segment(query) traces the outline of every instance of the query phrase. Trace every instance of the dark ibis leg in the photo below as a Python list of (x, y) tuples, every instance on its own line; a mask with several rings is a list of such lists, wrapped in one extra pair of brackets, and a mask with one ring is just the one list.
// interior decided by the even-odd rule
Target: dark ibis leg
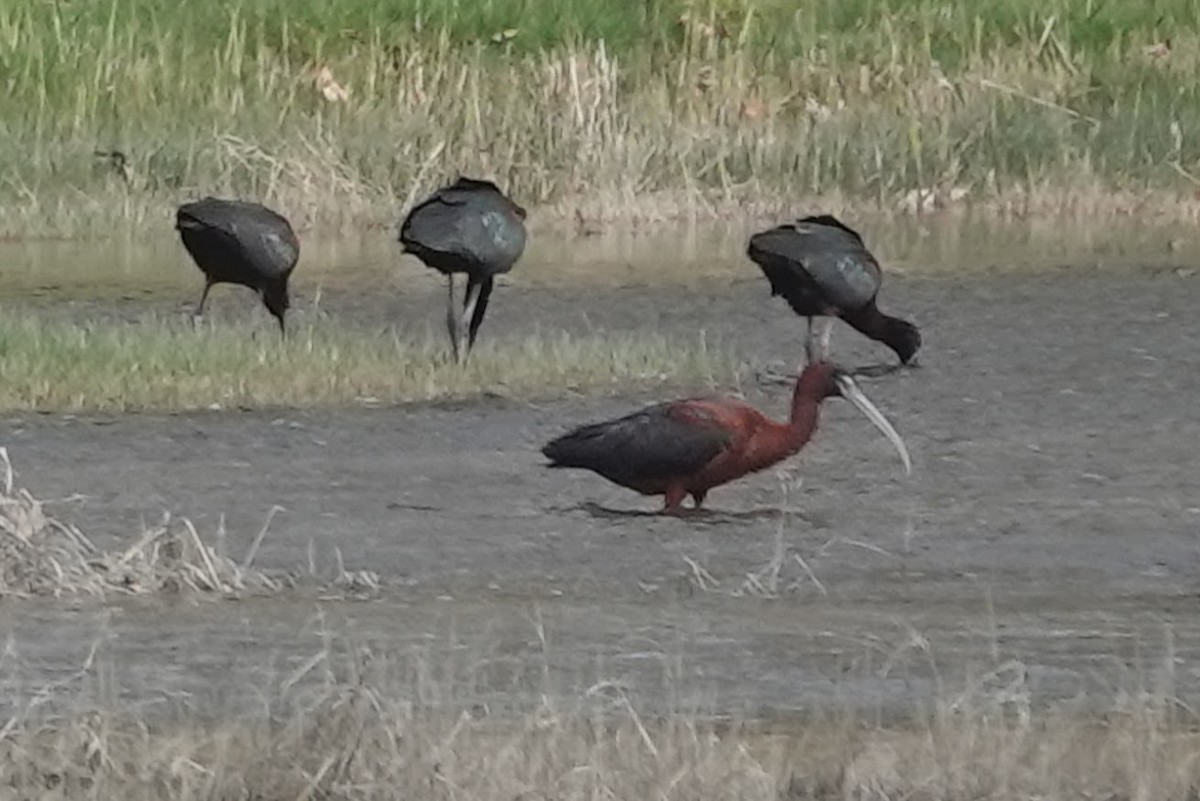
[(703, 490), (691, 492), (693, 500), (693, 509), (699, 510), (702, 506), (706, 497), (707, 491)]
[(204, 310), (209, 292), (214, 282), (206, 281), (200, 300), (193, 314), (194, 318), (199, 318), (203, 316)]
[(454, 274), (450, 272), (447, 276), (448, 285), (447, 314), (446, 320), (454, 356), (456, 363), (459, 359), (459, 333), (458, 328), (459, 320), (455, 306), (454, 287)]
[(665, 495), (665, 503), (663, 508), (660, 513), (666, 515), (681, 515), (683, 511), (682, 503), (688, 493), (682, 486), (676, 485), (671, 485), (666, 488)]
[[(482, 283), (470, 278), (468, 283), (461, 322), (460, 332), (468, 329), (472, 322), (475, 314), (482, 289)], [(465, 361), (466, 357), (470, 350), (470, 346), (474, 339), (473, 332), (470, 332), (468, 342), (463, 349), (461, 361)]]
[(193, 327), (198, 326), (202, 319), (207, 299), (213, 283), (207, 279), (199, 302), (193, 312), (192, 319)]
[(478, 331), (482, 324), (494, 285), (494, 279), (489, 277), (478, 284), (479, 289), (475, 306), (470, 315), (468, 346), (468, 352), (474, 346)]
[(805, 342), (805, 350), (807, 363), (812, 364), (818, 359), (815, 351), (814, 328), (814, 317), (807, 317), (807, 334)]

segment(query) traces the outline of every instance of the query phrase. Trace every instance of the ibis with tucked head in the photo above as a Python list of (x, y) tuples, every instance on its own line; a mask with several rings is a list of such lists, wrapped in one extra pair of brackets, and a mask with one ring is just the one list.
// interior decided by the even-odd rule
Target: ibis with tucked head
[(196, 318), (202, 317), (209, 292), (213, 285), (223, 283), (242, 285), (257, 292), (266, 308), (278, 322), (281, 333), (285, 333), (285, 314), (289, 306), (288, 280), (299, 258), (300, 248), (299, 242), (288, 220), (275, 211), (257, 203), (208, 197), (182, 205), (177, 209), (175, 226), (187, 251), (205, 276), (205, 285), (195, 313)]
[[(831, 215), (808, 216), (755, 234), (749, 239), (748, 256), (760, 267), (770, 283), (772, 296), (781, 295), (798, 315), (808, 318), (807, 354), (810, 361), (828, 359), (833, 317), (839, 317), (867, 337), (885, 344), (895, 352), (903, 365), (909, 365), (921, 345), (921, 335), (911, 322), (883, 314), (875, 303), (883, 279), (880, 266), (858, 233)], [(814, 322), (815, 317), (824, 317), (819, 347), (815, 345)]]
[[(508, 272), (524, 252), (527, 236), (525, 225), (526, 210), (509, 198), (493, 182), (459, 176), (455, 183), (439, 189), (416, 205), (408, 214), (400, 227), (399, 240), (405, 252), (413, 254), (427, 266), (447, 276), (448, 284), (447, 324), (456, 360), (464, 360), (473, 346), (486, 312), (496, 276)], [(466, 274), (467, 284), (461, 319), (455, 307), (455, 274)], [(467, 328), (465, 347), (460, 343)]]
[(896, 446), (907, 473), (912, 467), (905, 444), (890, 422), (865, 395), (850, 376), (828, 362), (808, 363), (796, 380), (790, 415), (786, 422), (775, 422), (747, 403), (736, 399), (687, 399), (657, 404), (616, 419), (580, 427), (551, 441), (541, 450), (551, 468), (580, 468), (592, 471), (612, 482), (645, 495), (665, 495), (663, 514), (680, 514), (684, 498), (690, 494), (698, 510), (710, 489), (772, 466), (801, 451), (817, 429), (819, 405), (828, 397), (842, 397), (852, 402)]

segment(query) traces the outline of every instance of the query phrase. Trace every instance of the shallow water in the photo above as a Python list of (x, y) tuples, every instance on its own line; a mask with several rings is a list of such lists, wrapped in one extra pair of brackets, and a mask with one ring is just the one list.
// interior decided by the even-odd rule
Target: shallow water
[[(1200, 240), (1187, 226), (1149, 227), (1132, 220), (1102, 227), (1031, 222), (1001, 223), (943, 218), (888, 220), (866, 218), (853, 221), (888, 272), (918, 276), (969, 273), (978, 270), (1119, 267), (1185, 268), (1200, 265)], [(754, 278), (758, 271), (744, 255), (745, 241), (765, 224), (656, 227), (647, 231), (613, 231), (585, 237), (550, 230), (532, 237), (525, 256), (504, 282), (515, 285), (550, 288), (561, 285), (636, 286), (697, 286), (714, 279)], [(103, 242), (0, 241), (0, 298), (177, 298), (195, 303), (201, 286), (200, 275), (174, 234), (148, 240)], [(421, 266), (415, 258), (401, 254), (392, 231), (375, 229), (359, 238), (322, 238), (301, 233), (302, 255), (292, 282), (300, 294), (384, 284), (398, 293), (442, 284), (441, 277)]]
[[(374, 568), (386, 581), (383, 596), (367, 604), (319, 603), (307, 595), (231, 604), (136, 604), (109, 618), (89, 605), (8, 604), (0, 626), (23, 666), (5, 681), (24, 690), (78, 668), (92, 637), (106, 637), (113, 692), (138, 703), (182, 692), (236, 704), (271, 666), (290, 670), (322, 646), (309, 621), (319, 606), (340, 636), (439, 664), (465, 660), (458, 698), (495, 706), (535, 704), (545, 688), (574, 697), (600, 679), (618, 680), (638, 700), (661, 705), (667, 682), (680, 696), (711, 698), (713, 710), (766, 716), (827, 706), (899, 709), (957, 692), (1014, 660), (1020, 668), (983, 681), (990, 688), (1017, 683), (1039, 703), (1085, 695), (1101, 705), (1117, 691), (1160, 686), (1193, 700), (1200, 692), (1200, 542), (1195, 457), (1200, 435), (1200, 328), (1195, 325), (1200, 260), (1186, 243), (1152, 249), (1166, 234), (1098, 237), (1078, 254), (1055, 255), (1054, 240), (1009, 230), (1009, 250), (980, 235), (889, 240), (907, 267), (888, 276), (885, 306), (918, 322), (925, 336), (921, 368), (864, 385), (907, 439), (916, 467), (906, 479), (884, 441), (842, 404), (829, 403), (818, 437), (781, 473), (769, 472), (712, 492), (709, 515), (689, 521), (645, 516), (658, 505), (584, 474), (542, 470), (537, 446), (569, 425), (624, 412), (659, 396), (586, 398), (536, 405), (497, 401), (395, 409), (100, 417), (14, 416), (0, 421), (0, 433), (26, 486), (41, 498), (83, 497), (50, 507), (108, 545), (168, 509), (211, 531), (226, 514), (235, 554), (247, 545), (271, 504), (284, 505), (260, 556), (263, 565), (290, 570), (305, 565), (310, 541), (327, 564), (336, 545), (352, 569)], [(736, 348), (751, 365), (785, 369), (796, 361), (802, 325), (735, 256), (712, 257), (712, 242), (685, 247), (661, 285), (577, 287), (565, 270), (608, 277), (616, 266), (585, 271), (579, 250), (560, 248), (561, 262), (533, 259), (497, 296), (487, 333), (499, 338), (541, 329), (706, 332)], [(438, 318), (441, 283), (412, 265), (394, 268), (420, 279), (386, 300), (349, 286), (329, 293), (335, 313)], [(833, 336), (838, 358), (852, 365), (890, 356), (843, 326)], [(782, 542), (777, 599), (745, 592), (749, 575), (760, 576)], [(613, 266), (659, 239), (583, 242), (606, 251)], [(786, 390), (743, 388), (762, 409), (782, 414)], [(711, 573), (720, 586), (698, 588), (692, 563)], [(180, 288), (194, 279), (176, 252)], [(1010, 270), (1037, 261), (1072, 269)], [(100, 299), (79, 313), (105, 313)], [(164, 302), (133, 299), (123, 309)]]

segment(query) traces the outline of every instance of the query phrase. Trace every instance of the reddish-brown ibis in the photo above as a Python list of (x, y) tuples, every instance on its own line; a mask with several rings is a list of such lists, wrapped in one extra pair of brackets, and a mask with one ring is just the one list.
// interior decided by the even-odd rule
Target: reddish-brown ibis
[(796, 380), (790, 415), (786, 422), (775, 422), (747, 403), (736, 399), (687, 399), (657, 404), (620, 418), (580, 427), (553, 440), (542, 449), (551, 467), (588, 469), (619, 485), (646, 495), (665, 495), (664, 514), (680, 513), (683, 499), (690, 493), (698, 510), (710, 489), (772, 466), (801, 451), (817, 428), (819, 405), (828, 397), (844, 397), (862, 411), (887, 437), (898, 450), (906, 471), (911, 471), (911, 463), (904, 442), (889, 421), (862, 392), (850, 376), (828, 362), (817, 362), (807, 365)]
[(882, 279), (880, 266), (858, 233), (831, 215), (811, 216), (757, 233), (750, 237), (747, 254), (762, 270), (770, 284), (772, 296), (781, 295), (798, 315), (808, 318), (807, 354), (810, 361), (828, 359), (832, 320), (824, 319), (819, 348), (814, 345), (814, 317), (839, 317), (867, 337), (885, 344), (897, 354), (902, 365), (909, 364), (922, 344), (918, 329), (911, 322), (884, 314), (878, 308), (876, 302)]
[[(496, 276), (508, 272), (524, 252), (527, 237), (525, 225), (526, 210), (506, 196), (493, 182), (459, 176), (455, 183), (439, 189), (411, 209), (400, 227), (399, 240), (405, 252), (413, 254), (427, 266), (447, 276), (448, 282), (447, 324), (456, 361), (465, 359), (476, 340), (477, 334), (484, 318)], [(468, 280), (461, 321), (455, 309), (454, 275), (464, 272)], [(459, 351), (464, 327), (468, 329), (466, 347)]]
[(176, 227), (187, 250), (207, 279), (195, 315), (198, 319), (202, 316), (209, 291), (214, 284), (229, 283), (245, 286), (256, 291), (269, 312), (277, 319), (281, 332), (285, 332), (284, 316), (289, 307), (288, 280), (299, 258), (300, 244), (288, 220), (280, 214), (258, 203), (209, 197), (181, 205), (176, 212)]

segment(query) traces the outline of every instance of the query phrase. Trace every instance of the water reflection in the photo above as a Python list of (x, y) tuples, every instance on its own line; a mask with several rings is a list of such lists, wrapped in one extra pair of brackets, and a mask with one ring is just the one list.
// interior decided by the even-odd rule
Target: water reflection
[[(1133, 221), (1102, 225), (1065, 225), (1056, 220), (1007, 222), (946, 217), (892, 219), (857, 217), (847, 220), (859, 230), (889, 271), (914, 275), (1003, 268), (1090, 267), (1184, 267), (1200, 264), (1200, 242), (1182, 224), (1150, 227)], [(537, 231), (510, 281), (535, 286), (584, 283), (605, 286), (673, 284), (694, 286), (715, 279), (755, 278), (757, 273), (743, 252), (749, 234), (769, 223), (661, 226), (645, 231), (617, 230), (581, 237), (571, 232)], [(9, 297), (25, 295), (79, 297), (179, 294), (190, 292), (200, 285), (200, 276), (173, 233), (141, 240), (0, 242), (0, 292)], [(441, 280), (410, 257), (402, 256), (391, 229), (375, 229), (362, 236), (331, 238), (302, 233), (303, 253), (293, 281), (296, 288), (345, 287), (383, 283), (424, 288), (439, 284)]]

